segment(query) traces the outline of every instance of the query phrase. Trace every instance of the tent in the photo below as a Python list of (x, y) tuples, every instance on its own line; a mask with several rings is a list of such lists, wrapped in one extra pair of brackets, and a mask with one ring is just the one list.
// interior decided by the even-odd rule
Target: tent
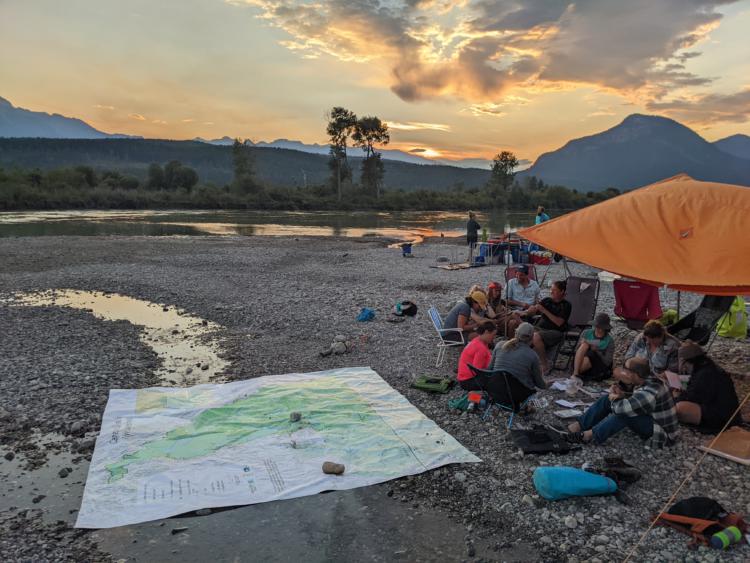
[(713, 295), (750, 295), (750, 187), (698, 181), (686, 175), (678, 175), (583, 209), (569, 213), (538, 225), (518, 230), (521, 236), (562, 255), (589, 265), (633, 279), (657, 285), (666, 285), (675, 289)]

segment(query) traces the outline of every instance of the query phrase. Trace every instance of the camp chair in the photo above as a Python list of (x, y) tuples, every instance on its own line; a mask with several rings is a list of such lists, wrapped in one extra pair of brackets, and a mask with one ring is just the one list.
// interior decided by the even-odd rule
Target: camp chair
[[(443, 321), (436, 307), (435, 306), (431, 306), (428, 312), (430, 318), (439, 336), (440, 340), (437, 346), (438, 348), (438, 354), (436, 363), (436, 367), (440, 367), (444, 359), (446, 350), (447, 348), (457, 346), (463, 346), (465, 343), (464, 335), (462, 330), (458, 328), (452, 329), (444, 329)], [(460, 341), (454, 341), (445, 338), (446, 335), (452, 333), (458, 333), (460, 337)]]
[(551, 365), (556, 367), (559, 356), (567, 357), (565, 365), (558, 369), (567, 370), (571, 360), (575, 354), (578, 341), (584, 329), (588, 328), (593, 322), (598, 302), (600, 284), (598, 277), (590, 278), (571, 276), (567, 278), (566, 298), (571, 304), (571, 314), (567, 322), (568, 326), (563, 339), (556, 347)]
[[(510, 413), (510, 417), (506, 428), (511, 429), (514, 420), (515, 414), (525, 407), (528, 402), (533, 398), (533, 394), (529, 395), (523, 402), (517, 403), (513, 398), (512, 387), (523, 384), (507, 371), (501, 370), (486, 370), (477, 368), (471, 364), (467, 364), (469, 368), (474, 374), (482, 389), (488, 397), (488, 404), (482, 416), (483, 421), (490, 415), (492, 409), (496, 407), (500, 410), (506, 411)], [(497, 386), (495, 395), (491, 394), (488, 389), (488, 383), (495, 378), (501, 378), (503, 385)]]
[(658, 287), (641, 282), (621, 280), (613, 280), (613, 286), (615, 297), (615, 306), (614, 313), (627, 323), (628, 328), (641, 331), (646, 321), (659, 318), (663, 315), (659, 298)]
[[(519, 265), (507, 265), (504, 275), (506, 283), (511, 279), (515, 278), (516, 276), (517, 269)], [(528, 275), (529, 279), (533, 280), (537, 280), (537, 274), (535, 266), (532, 264), (527, 264), (529, 271)]]
[(691, 340), (704, 346), (718, 329), (717, 325), (722, 316), (728, 312), (736, 297), (731, 296), (714, 296), (706, 295), (696, 309), (667, 328), (669, 333), (681, 340)]

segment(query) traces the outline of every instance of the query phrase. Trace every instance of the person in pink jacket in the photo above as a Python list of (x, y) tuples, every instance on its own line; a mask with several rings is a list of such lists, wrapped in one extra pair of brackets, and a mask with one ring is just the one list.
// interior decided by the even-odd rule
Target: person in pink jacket
[(493, 321), (485, 321), (477, 327), (476, 331), (478, 336), (469, 342), (462, 352), (459, 359), (458, 370), (458, 381), (460, 386), (465, 390), (481, 390), (480, 384), (476, 379), (474, 374), (468, 366), (470, 364), (479, 369), (485, 369), (489, 366), (491, 358), (491, 354), (490, 350), (497, 334), (497, 327)]

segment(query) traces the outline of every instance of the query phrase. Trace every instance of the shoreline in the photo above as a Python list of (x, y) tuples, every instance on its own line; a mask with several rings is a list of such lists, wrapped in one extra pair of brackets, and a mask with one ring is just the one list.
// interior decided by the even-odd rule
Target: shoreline
[[(366, 488), (383, 503), (403, 502), (424, 516), (439, 507), (461, 530), (455, 538), (469, 555), (476, 546), (484, 560), (501, 560), (509, 546), (524, 544), (537, 559), (571, 561), (620, 560), (644, 530), (644, 520), (660, 507), (700, 456), (697, 446), (707, 438), (683, 427), (678, 444), (667, 450), (648, 450), (626, 432), (605, 444), (560, 456), (521, 456), (504, 427), (505, 418), (486, 420), (448, 410), (447, 401), (462, 394), (456, 388), (447, 395), (431, 395), (409, 387), (417, 375), (452, 376), (458, 354), (450, 351), (442, 368), (434, 368), (437, 338), (426, 311), (434, 303), (442, 314), (474, 284), (503, 279), (503, 265), (452, 271), (431, 268), (444, 245), (431, 238), (413, 248), (413, 258), (406, 259), (380, 239), (300, 236), (293, 240), (279, 237), (205, 236), (175, 237), (83, 236), (0, 238), (0, 297), (15, 292), (65, 288), (116, 293), (184, 310), (219, 326), (217, 342), (228, 365), (222, 376), (231, 381), (266, 375), (369, 365), (422, 412), (485, 461), (479, 464), (452, 466)], [(0, 405), (9, 416), (0, 416), (1, 452), (13, 451), (17, 462), (44, 468), (56, 463), (55, 451), (34, 444), (33, 433), (61, 433), (58, 449), (77, 458), (82, 475), (110, 387), (153, 387), (160, 360), (139, 339), (139, 328), (125, 321), (102, 321), (84, 311), (50, 307), (11, 307), (0, 301), (0, 329), (6, 336), (0, 343)], [(618, 454), (643, 471), (643, 479), (627, 489), (633, 503), (626, 507), (607, 497), (588, 497), (553, 503), (538, 498), (529, 477), (539, 464), (580, 465)], [(680, 496), (713, 496), (728, 509), (750, 513), (750, 482), (742, 478), (744, 467), (708, 455), (701, 475), (689, 483)], [(686, 536), (660, 528), (652, 532), (638, 560), (712, 560), (712, 551), (688, 552)], [(748, 392), (749, 342), (717, 338), (710, 354), (734, 375), (738, 391)], [(408, 298), (419, 305), (417, 316), (397, 325), (386, 321), (395, 302)], [(64, 528), (53, 532), (71, 538), (71, 545), (104, 559), (109, 555), (94, 549), (92, 536)], [(350, 353), (325, 357), (319, 355), (339, 333), (354, 343)], [(20, 531), (9, 528), (2, 519), (16, 515), (0, 513), (0, 531), (15, 545), (26, 540)], [(598, 310), (611, 313), (614, 303), (610, 284), (603, 283)], [(617, 360), (625, 349), (628, 331), (616, 324)], [(368, 324), (355, 321), (361, 307), (374, 308), (377, 318)], [(747, 546), (722, 554), (722, 561), (742, 561), (748, 551)], [(549, 407), (528, 418), (528, 422), (552, 422)], [(697, 304), (700, 296), (682, 293), (683, 313)], [(45, 526), (36, 521), (33, 528), (40, 539), (53, 537)], [(552, 264), (547, 282), (562, 276), (562, 265)], [(662, 291), (665, 306), (673, 306), (676, 292)], [(585, 265), (571, 264), (576, 275), (594, 271)], [(17, 509), (45, 509), (46, 499)], [(49, 557), (52, 547), (33, 552), (39, 558)], [(541, 395), (551, 400), (564, 397), (547, 390)], [(466, 248), (455, 238), (455, 248)]]

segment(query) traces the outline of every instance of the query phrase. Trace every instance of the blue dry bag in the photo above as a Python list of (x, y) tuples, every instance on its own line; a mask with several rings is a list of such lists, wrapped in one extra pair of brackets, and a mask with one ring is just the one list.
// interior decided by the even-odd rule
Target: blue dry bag
[(571, 497), (613, 494), (617, 491), (617, 485), (612, 479), (598, 474), (571, 467), (560, 466), (538, 467), (533, 474), (533, 483), (540, 495), (547, 500), (559, 500)]

